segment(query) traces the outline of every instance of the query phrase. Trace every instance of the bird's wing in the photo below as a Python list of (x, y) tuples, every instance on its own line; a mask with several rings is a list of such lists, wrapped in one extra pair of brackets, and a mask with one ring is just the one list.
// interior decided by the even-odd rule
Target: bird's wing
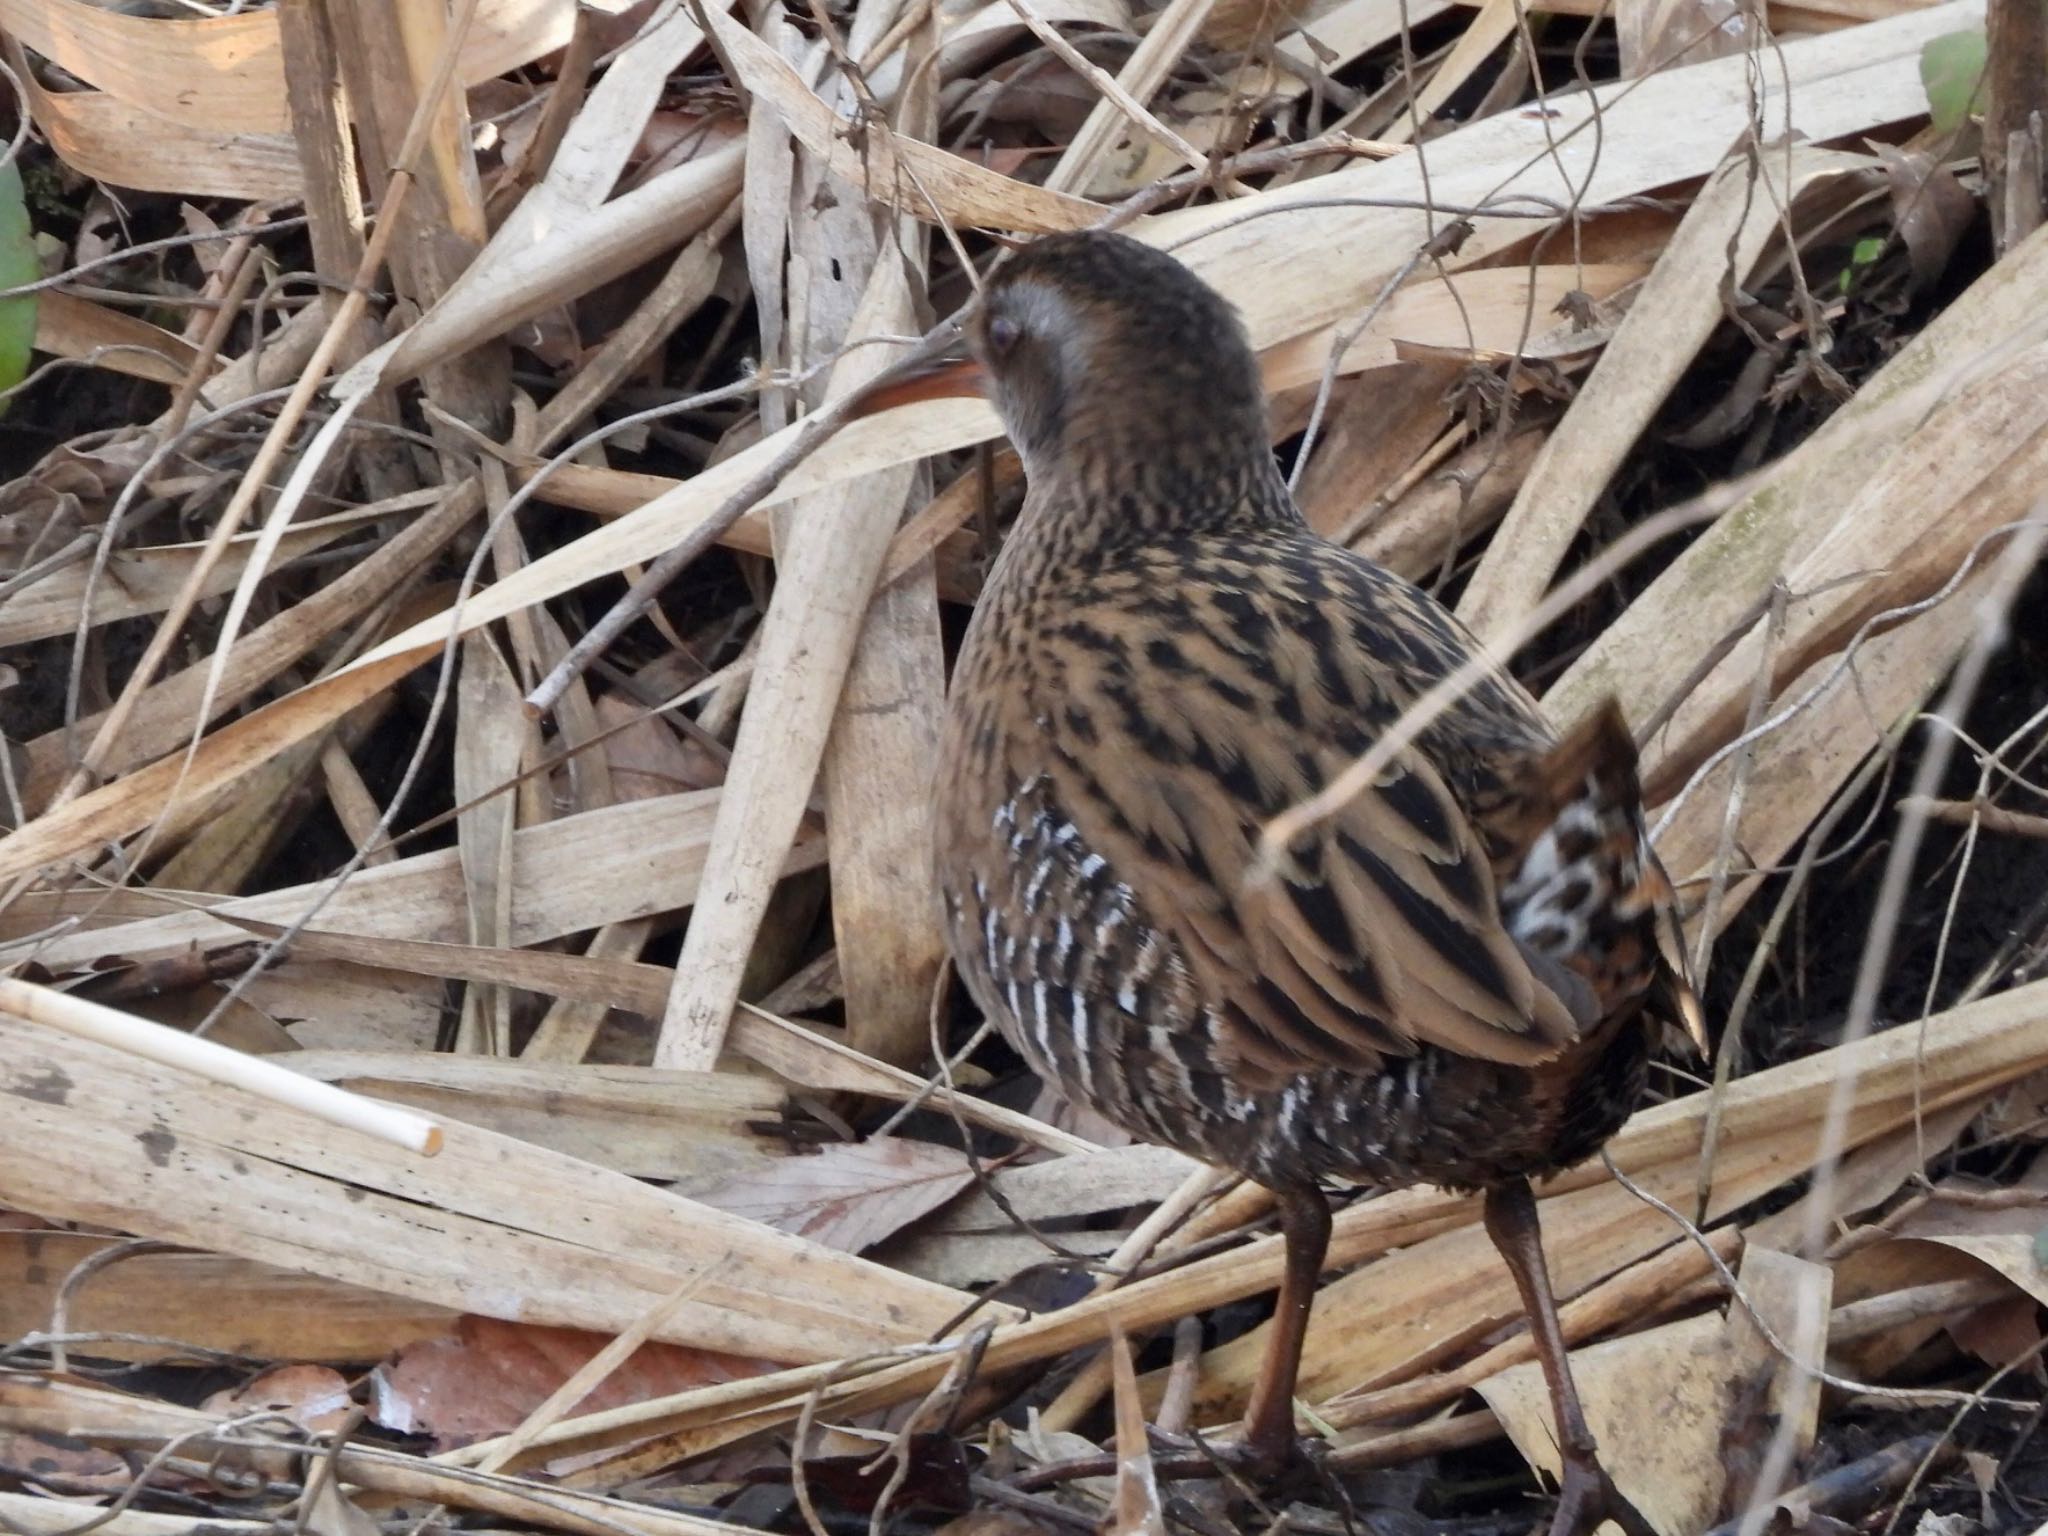
[[(1276, 592), (1250, 581), (1220, 604), (1192, 597), (1169, 626), (1112, 611), (1070, 618), (1084, 641), (1070, 650), (1059, 697), (1036, 699), (1025, 740), (1034, 763), (1051, 763), (1052, 789), (1088, 847), (1103, 855), (1155, 924), (1173, 931), (1206, 997), (1221, 1008), (1245, 1064), (1285, 1072), (1326, 1067), (1364, 1071), (1426, 1043), (1481, 1059), (1532, 1064), (1552, 1056), (1598, 1020), (1598, 999), (1577, 973), (1516, 941), (1503, 919), (1496, 882), (1501, 843), (1477, 817), (1536, 823), (1557, 776), (1544, 770), (1554, 752), (1568, 769), (1575, 743), (1549, 744), (1525, 695), (1502, 680), (1460, 704), (1456, 717), (1395, 755), (1375, 785), (1297, 841), (1276, 877), (1253, 879), (1259, 835), (1267, 819), (1323, 787), (1455, 660), (1461, 637), (1442, 625), (1412, 636), (1416, 665), (1395, 668), (1358, 642), (1389, 615), (1374, 595), (1364, 625), (1353, 623), (1359, 594)], [(1474, 813), (1470, 749), (1513, 760), (1491, 808)]]

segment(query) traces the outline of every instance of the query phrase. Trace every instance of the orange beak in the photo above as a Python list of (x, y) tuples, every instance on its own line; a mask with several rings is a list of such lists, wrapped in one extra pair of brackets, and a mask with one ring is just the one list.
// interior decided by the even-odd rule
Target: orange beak
[(967, 355), (957, 341), (925, 357), (914, 354), (878, 375), (864, 387), (848, 419), (858, 419), (917, 402), (936, 399), (983, 397), (988, 376), (979, 361)]

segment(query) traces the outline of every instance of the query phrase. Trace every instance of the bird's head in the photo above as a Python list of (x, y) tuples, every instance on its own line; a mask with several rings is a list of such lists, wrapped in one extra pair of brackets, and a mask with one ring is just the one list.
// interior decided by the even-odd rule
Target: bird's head
[(1218, 472), (1222, 467), (1270, 463), (1266, 408), (1258, 367), (1239, 317), (1224, 299), (1174, 257), (1123, 235), (1089, 232), (1044, 237), (1023, 248), (992, 274), (951, 352), (909, 363), (897, 378), (880, 378), (869, 411), (920, 398), (981, 393), (992, 399), (1035, 484), (1052, 475), (1081, 474), (1120, 481)]

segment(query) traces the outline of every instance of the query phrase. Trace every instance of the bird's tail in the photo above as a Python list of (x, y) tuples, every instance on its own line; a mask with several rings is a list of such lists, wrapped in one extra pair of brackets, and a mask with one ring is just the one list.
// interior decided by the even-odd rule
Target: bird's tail
[(1619, 707), (1610, 697), (1529, 765), (1512, 791), (1513, 803), (1493, 825), (1507, 831), (1515, 851), (1502, 897), (1512, 928), (1524, 943), (1580, 974), (1593, 988), (1603, 1013), (1627, 997), (1644, 998), (1658, 1014), (1681, 1026), (1703, 1053), (1712, 1049), (1703, 1012), (1689, 976), (1673, 887), (1650, 845), (1642, 820), (1636, 749)]

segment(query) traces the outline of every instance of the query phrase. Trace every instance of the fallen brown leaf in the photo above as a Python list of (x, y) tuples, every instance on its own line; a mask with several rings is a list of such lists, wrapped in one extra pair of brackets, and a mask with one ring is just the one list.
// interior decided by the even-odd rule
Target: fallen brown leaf
[(2038, 1360), (2043, 1337), (2038, 1304), (2030, 1295), (2013, 1295), (1972, 1310), (1950, 1322), (1947, 1329), (1957, 1345), (1988, 1364), (1999, 1367), (2026, 1367), (2029, 1374), (2038, 1377), (2041, 1369)]
[(331, 1367), (313, 1364), (289, 1364), (264, 1371), (241, 1386), (216, 1392), (205, 1399), (204, 1409), (229, 1417), (267, 1411), (283, 1414), (304, 1429), (317, 1433), (337, 1430), (345, 1423), (353, 1407), (347, 1380)]
[(973, 1182), (973, 1172), (962, 1153), (930, 1143), (880, 1137), (859, 1143), (840, 1143), (813, 1155), (787, 1159), (741, 1175), (700, 1195), (703, 1203), (845, 1251), (859, 1253), (949, 1200)]
[(1941, 276), (1962, 236), (1977, 217), (1978, 203), (1947, 168), (1925, 152), (1881, 144), (1876, 150), (1885, 167), (1895, 226), (1908, 255), (1914, 291), (1925, 289)]
[(124, 1459), (114, 1452), (62, 1433), (12, 1430), (0, 1432), (0, 1477), (45, 1485), (66, 1492), (121, 1492), (133, 1482), (133, 1472)]
[[(451, 1334), (403, 1347), (372, 1374), (370, 1418), (396, 1432), (428, 1434), (443, 1449), (510, 1432), (608, 1342), (602, 1334), (581, 1330), (507, 1322), (465, 1315)], [(575, 1406), (587, 1413), (757, 1374), (770, 1368), (767, 1363), (712, 1351), (659, 1344), (643, 1345)]]

